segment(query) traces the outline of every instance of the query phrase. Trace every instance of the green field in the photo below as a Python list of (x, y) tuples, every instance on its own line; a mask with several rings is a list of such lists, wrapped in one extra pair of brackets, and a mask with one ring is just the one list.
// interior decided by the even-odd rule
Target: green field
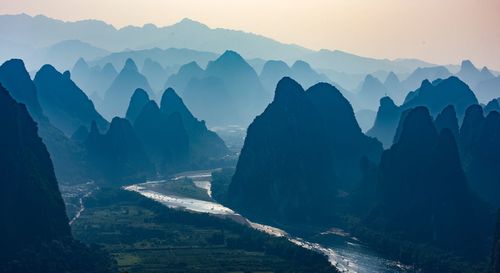
[(135, 193), (116, 189), (97, 191), (85, 201), (86, 209), (82, 215), (72, 226), (75, 237), (87, 243), (95, 243), (103, 246), (116, 260), (119, 270), (137, 273), (142, 272), (336, 272), (324, 256), (304, 249), (292, 244), (283, 238), (275, 238), (229, 220), (206, 215), (170, 209)]

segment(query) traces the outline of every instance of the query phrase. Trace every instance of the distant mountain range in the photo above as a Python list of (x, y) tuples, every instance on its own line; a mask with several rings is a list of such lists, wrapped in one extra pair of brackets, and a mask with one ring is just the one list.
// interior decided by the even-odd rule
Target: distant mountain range
[[(305, 60), (314, 67), (336, 72), (340, 72), (366, 74), (378, 71), (393, 71), (397, 73), (409, 73), (419, 67), (433, 66), (433, 64), (414, 59), (399, 59), (393, 60), (368, 58), (336, 50), (332, 51), (324, 49), (316, 51), (292, 44), (285, 44), (263, 36), (246, 32), (219, 28), (213, 29), (201, 23), (186, 19), (170, 26), (158, 27), (152, 24), (147, 24), (141, 27), (129, 26), (118, 29), (102, 21), (94, 20), (87, 20), (72, 22), (66, 22), (41, 15), (31, 16), (24, 14), (16, 15), (0, 15), (0, 39), (2, 43), (0, 61), (8, 58), (19, 57), (25, 59), (29, 66), (38, 64), (36, 59), (30, 60), (36, 51), (45, 48), (49, 53), (54, 51), (54, 47), (66, 46), (65, 53), (57, 52), (57, 56), (47, 55), (57, 59), (65, 56), (67, 61), (81, 57), (87, 57), (91, 59), (102, 57), (106, 51), (115, 52), (130, 50), (141, 50), (155, 48), (182, 48), (219, 54), (228, 49), (235, 50), (246, 58), (277, 59), (291, 63), (297, 60)], [(83, 52), (88, 56), (73, 56), (69, 59), (66, 52)], [(55, 61), (49, 61), (60, 69), (69, 67), (58, 67)], [(60, 60), (62, 66), (66, 61)]]

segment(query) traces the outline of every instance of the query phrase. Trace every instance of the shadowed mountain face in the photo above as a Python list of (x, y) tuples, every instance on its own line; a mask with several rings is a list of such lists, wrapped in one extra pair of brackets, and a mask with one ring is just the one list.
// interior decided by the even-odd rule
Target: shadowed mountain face
[(149, 101), (143, 108), (134, 123), (134, 129), (137, 133), (137, 136), (144, 145), (146, 151), (160, 173), (168, 173), (177, 170), (186, 165), (188, 161), (189, 145), (188, 135), (182, 121), (181, 115), (177, 112), (169, 116), (163, 115), (158, 106), (154, 101)]
[(328, 139), (323, 132), (323, 122), (318, 111), (307, 97), (301, 86), (290, 78), (283, 78), (277, 85), (274, 100), (261, 115), (257, 117), (248, 129), (244, 146), (239, 159), (238, 164), (229, 189), (229, 204), (240, 211), (253, 217), (264, 218), (268, 220), (306, 222), (329, 221), (332, 214), (333, 198), (336, 194), (336, 179), (334, 174), (331, 170), (333, 166), (333, 159), (329, 147)]
[(90, 131), (84, 145), (87, 152), (87, 161), (93, 176), (98, 180), (103, 179), (109, 182), (110, 180), (115, 185), (136, 180), (145, 179), (155, 174), (154, 168), (146, 153), (142, 144), (128, 120), (116, 117), (112, 121), (108, 130), (104, 135), (100, 133), (95, 122), (92, 123)]
[(457, 116), (455, 109), (453, 105), (449, 105), (439, 114), (437, 116), (435, 120), (435, 125), (438, 132), (440, 132), (445, 129), (448, 129), (453, 135), (456, 140), (458, 140), (459, 136), (459, 128)]
[(37, 125), (30, 116), (25, 106), (16, 102), (0, 83), (0, 124), (2, 131), (0, 138), (0, 181), (2, 189), (0, 193), (0, 216), (2, 220), (0, 227), (0, 263), (2, 272), (93, 272), (98, 273), (111, 272), (112, 264), (104, 254), (88, 248), (72, 238), (71, 231), (66, 214), (64, 203), (59, 190), (52, 163), (48, 152), (37, 132)]
[(497, 221), (493, 238), (493, 246), (491, 255), (491, 259), (490, 272), (493, 273), (500, 273), (500, 211), (498, 211), (497, 214)]
[(127, 110), (126, 117), (126, 119), (130, 121), (133, 124), (138, 115), (140, 114), (143, 108), (150, 100), (149, 96), (148, 96), (147, 92), (142, 89), (138, 88), (134, 92), (130, 100), (129, 106)]
[(473, 105), (467, 111), (460, 132), (460, 143), (463, 156), (465, 169), (472, 187), (480, 196), (499, 209), (500, 205), (500, 179), (498, 175), (498, 170), (500, 167), (500, 161), (498, 157), (500, 150), (500, 115), (496, 110), (489, 113), (484, 117), (483, 111), (479, 105)]
[(402, 83), (401, 82), (398, 77), (395, 73), (391, 71), (386, 78), (383, 84), (386, 89), (387, 89), (389, 96), (399, 104), (403, 103), (404, 98), (406, 95), (406, 93)]
[(482, 257), (488, 243), (486, 234), (490, 231), (489, 210), (468, 188), (466, 176), (462, 168), (457, 146), (452, 134), (447, 128), (438, 134), (428, 110), (423, 107), (416, 107), (407, 114), (403, 122), (403, 129), (397, 142), (388, 150), (383, 153), (379, 169), (378, 196), (378, 204), (367, 220), (370, 225), (388, 234), (396, 233), (411, 241), (424, 242), (471, 257)]
[(278, 84), (273, 101), (262, 114), (257, 117), (248, 129), (247, 135), (229, 191), (230, 205), (251, 216), (283, 221), (332, 222), (338, 189), (352, 190), (361, 178), (360, 162), (362, 157), (378, 162), (382, 148), (379, 142), (364, 135), (356, 121), (350, 104), (335, 87), (326, 83), (319, 83), (304, 91), (298, 83), (286, 76)]
[(351, 190), (357, 186), (357, 182), (361, 179), (360, 166), (361, 158), (366, 158), (373, 162), (378, 163), (382, 150), (382, 144), (375, 139), (365, 136), (362, 132), (355, 118), (353, 110), (350, 104), (342, 95), (339, 90), (329, 84), (324, 83), (320, 83), (313, 86), (306, 91), (308, 97), (314, 106), (319, 112), (324, 123), (324, 129), (323, 133), (328, 137), (330, 148), (333, 154), (335, 165), (335, 173), (338, 180), (338, 186), (345, 190)]
[(104, 117), (110, 119), (115, 116), (125, 116), (130, 97), (137, 88), (140, 88), (144, 90), (151, 96), (153, 95), (151, 88), (145, 76), (140, 74), (135, 63), (132, 59), (127, 59), (125, 65), (106, 92), (102, 103), (99, 108)]
[(200, 121), (193, 116), (182, 100), (173, 89), (169, 88), (164, 93), (161, 99), (161, 103), (160, 110), (165, 116), (170, 117), (178, 113), (182, 119), (182, 124), (185, 129), (189, 139), (190, 156), (192, 160), (199, 161), (197, 160), (212, 158), (219, 158), (227, 154), (228, 151), (223, 141), (213, 132), (208, 130), (204, 121)]
[(38, 93), (38, 97), (45, 113), (53, 124), (67, 135), (70, 136), (81, 126), (88, 126), (92, 121), (96, 121), (97, 125), (101, 130), (105, 130), (109, 123), (96, 111), (92, 102), (85, 94), (71, 79), (68, 71), (62, 74), (49, 65), (44, 65), (37, 73), (34, 80)]
[(498, 99), (492, 99), (492, 100), (488, 102), (488, 104), (484, 107), (484, 111), (487, 115), (489, 112), (496, 111), (500, 113), (500, 103)]
[(409, 93), (406, 98), (404, 104), (398, 107), (391, 103), (386, 99), (380, 100), (386, 104), (379, 108), (380, 115), (378, 114), (373, 128), (368, 131), (366, 134), (378, 138), (387, 148), (391, 145), (397, 129), (397, 125), (400, 119), (400, 115), (406, 110), (419, 106), (423, 106), (428, 107), (432, 116), (436, 116), (448, 106), (452, 104), (457, 114), (458, 120), (462, 120), (464, 116), (465, 111), (469, 106), (477, 103), (477, 99), (472, 91), (468, 86), (457, 78), (452, 76), (447, 79), (441, 80), (436, 80), (431, 83), (427, 80), (423, 81), (419, 89)]
[(63, 201), (59, 192), (58, 186), (49, 154), (37, 132), (37, 125), (30, 116), (25, 106), (17, 103), (10, 97), (8, 92), (0, 85), (0, 123), (2, 130), (0, 145), (2, 152), (0, 156), (0, 178), (2, 190), (0, 194), (0, 216), (2, 220), (0, 227), (0, 240), (2, 247), (0, 251), (0, 256), (4, 258), (29, 245), (67, 237), (71, 237), (70, 231)]
[(36, 88), (31, 80), (30, 76), (26, 70), (23, 61), (18, 59), (13, 59), (3, 63), (0, 67), (0, 82), (9, 92), (12, 97), (18, 102), (25, 104), (28, 110), (33, 117), (38, 120), (44, 118), (41, 107), (38, 100)]
[(480, 82), (477, 86), (475, 90), (479, 100), (484, 103), (493, 99), (497, 99), (499, 97), (500, 89), (500, 76), (496, 76), (498, 77), (494, 78)]
[(34, 119), (38, 124), (39, 134), (42, 138), (49, 151), (55, 167), (56, 174), (59, 180), (67, 182), (80, 181), (84, 172), (81, 165), (81, 152), (80, 148), (66, 137), (64, 133), (57, 128), (53, 126), (43, 112), (38, 101), (37, 90), (35, 84), (31, 80), (21, 60), (13, 60), (2, 65), (0, 72), (0, 83), (5, 86), (9, 86), (7, 90), (15, 100), (19, 99), (18, 102), (23, 103), (27, 106), (28, 110)]

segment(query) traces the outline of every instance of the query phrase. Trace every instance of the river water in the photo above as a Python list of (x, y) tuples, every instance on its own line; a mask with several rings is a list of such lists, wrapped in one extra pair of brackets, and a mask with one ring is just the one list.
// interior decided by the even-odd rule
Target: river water
[[(159, 181), (149, 181), (144, 183), (136, 184), (124, 187), (125, 190), (134, 191), (146, 197), (159, 202), (169, 207), (183, 209), (200, 213), (205, 213), (217, 215), (223, 217), (227, 217), (261, 231), (276, 236), (285, 237), (292, 242), (305, 248), (311, 249), (322, 253), (327, 256), (330, 262), (342, 272), (357, 273), (400, 273), (415, 272), (412, 268), (391, 260), (385, 259), (369, 248), (361, 243), (356, 239), (341, 230), (332, 230), (324, 232), (321, 241), (312, 241), (292, 235), (281, 229), (270, 226), (252, 222), (242, 216), (236, 212), (214, 201), (208, 201), (176, 196), (171, 194), (167, 194), (156, 191), (154, 186), (160, 183), (167, 183), (171, 180), (163, 180)], [(178, 180), (187, 177), (191, 179), (197, 187), (206, 190), (208, 195), (211, 196), (211, 171), (195, 171), (178, 174), (172, 180)]]

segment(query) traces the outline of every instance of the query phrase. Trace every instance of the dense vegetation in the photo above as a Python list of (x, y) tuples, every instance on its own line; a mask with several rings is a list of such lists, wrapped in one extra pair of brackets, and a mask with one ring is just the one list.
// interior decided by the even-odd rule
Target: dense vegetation
[(86, 200), (86, 210), (73, 226), (74, 235), (85, 242), (102, 244), (116, 259), (119, 269), (134, 272), (246, 272), (337, 272), (322, 255), (302, 248), (291, 243), (284, 238), (275, 238), (228, 219), (224, 219), (202, 214), (197, 214), (168, 208), (135, 193), (121, 190), (103, 189)]

